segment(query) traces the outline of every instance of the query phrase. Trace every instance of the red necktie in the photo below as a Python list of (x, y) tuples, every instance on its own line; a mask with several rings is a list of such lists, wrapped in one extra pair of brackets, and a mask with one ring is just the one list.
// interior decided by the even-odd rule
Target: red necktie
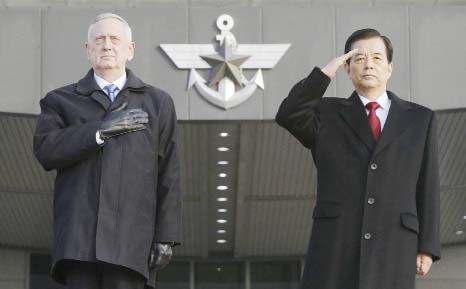
[(376, 114), (376, 110), (381, 106), (376, 102), (370, 102), (366, 104), (366, 107), (369, 111), (368, 120), (369, 118), (369, 123), (371, 127), (373, 135), (376, 141), (378, 141), (380, 137), (381, 133), (381, 124), (379, 119), (377, 115)]

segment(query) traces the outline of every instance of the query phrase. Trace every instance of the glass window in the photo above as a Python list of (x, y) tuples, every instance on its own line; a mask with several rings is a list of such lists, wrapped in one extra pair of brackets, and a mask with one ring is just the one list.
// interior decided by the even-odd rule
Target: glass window
[(300, 276), (301, 276), (300, 263), (299, 261), (269, 261), (265, 262), (250, 262), (251, 280), (251, 289), (295, 289), (299, 288)]
[(244, 288), (244, 263), (234, 262), (220, 262), (218, 263), (196, 263), (195, 270), (195, 289), (240, 289)]

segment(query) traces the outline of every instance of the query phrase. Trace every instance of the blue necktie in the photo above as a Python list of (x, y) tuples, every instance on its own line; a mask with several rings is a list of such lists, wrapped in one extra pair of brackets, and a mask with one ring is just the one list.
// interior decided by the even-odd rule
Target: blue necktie
[(112, 102), (113, 102), (116, 96), (117, 92), (119, 89), (116, 85), (112, 84), (110, 84), (106, 86), (105, 85), (104, 89), (107, 93), (107, 94)]

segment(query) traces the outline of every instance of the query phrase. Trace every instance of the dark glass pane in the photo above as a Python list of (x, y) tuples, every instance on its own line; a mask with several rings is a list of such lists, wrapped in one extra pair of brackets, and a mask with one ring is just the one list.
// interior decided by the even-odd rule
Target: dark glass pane
[(244, 270), (243, 263), (238, 263), (196, 263), (195, 270), (196, 289), (240, 289), (244, 288)]
[(51, 265), (51, 259), (50, 255), (46, 254), (30, 254), (30, 289), (63, 289), (65, 287), (53, 281), (49, 274)]
[(189, 262), (172, 262), (157, 273), (157, 289), (189, 289)]
[(251, 272), (251, 289), (297, 289), (299, 285), (301, 269), (300, 271), (300, 261), (273, 261), (271, 262), (253, 262), (250, 264)]

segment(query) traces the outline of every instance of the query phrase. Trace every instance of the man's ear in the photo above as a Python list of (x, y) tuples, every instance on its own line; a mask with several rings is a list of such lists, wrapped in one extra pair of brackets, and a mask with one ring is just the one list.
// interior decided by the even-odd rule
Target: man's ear
[(390, 78), (392, 74), (393, 68), (393, 62), (391, 62), (388, 67), (388, 78)]
[(85, 47), (87, 59), (90, 60), (89, 53), (89, 43), (87, 42), (85, 42), (84, 47)]
[(130, 45), (129, 49), (130, 51), (130, 55), (129, 53), (128, 60), (126, 61), (130, 61), (134, 58), (135, 42), (131, 42)]

